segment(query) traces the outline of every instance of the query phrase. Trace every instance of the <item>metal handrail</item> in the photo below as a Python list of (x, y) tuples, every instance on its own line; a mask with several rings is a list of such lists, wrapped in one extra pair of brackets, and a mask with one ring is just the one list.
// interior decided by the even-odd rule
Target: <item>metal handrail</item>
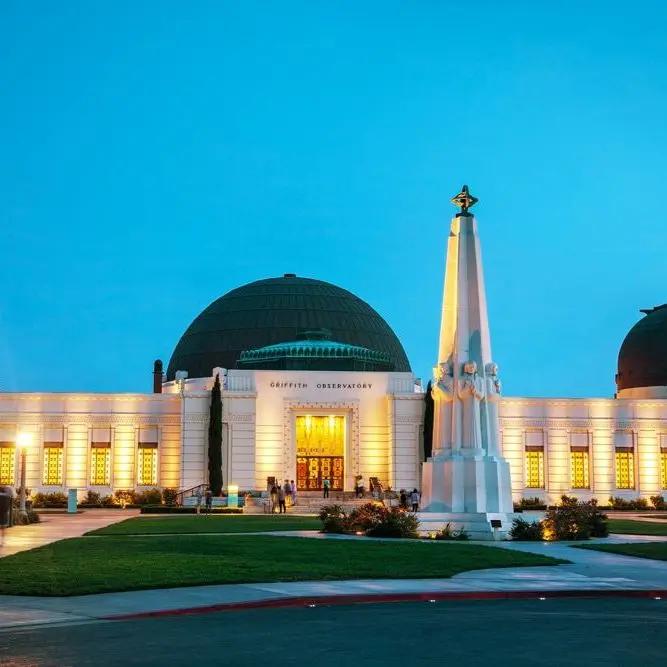
[(176, 505), (182, 506), (186, 497), (192, 497), (196, 495), (197, 490), (201, 490), (203, 497), (205, 489), (209, 485), (203, 483), (181, 491), (177, 493), (176, 500)]

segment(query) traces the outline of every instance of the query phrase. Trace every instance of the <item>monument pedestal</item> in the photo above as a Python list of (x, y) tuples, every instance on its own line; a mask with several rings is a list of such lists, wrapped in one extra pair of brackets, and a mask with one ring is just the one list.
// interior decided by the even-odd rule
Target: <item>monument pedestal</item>
[(506, 539), (514, 519), (511, 491), (509, 464), (503, 458), (486, 454), (484, 449), (461, 449), (456, 453), (440, 454), (433, 457), (423, 465), (422, 478), (422, 511), (419, 515), (420, 531), (426, 534), (439, 531), (449, 523), (453, 530), (465, 529), (471, 539), (488, 540)]
[(461, 207), (461, 211), (452, 219), (448, 238), (438, 357), (431, 391), (433, 399), (433, 456), (422, 466), (422, 511), (419, 515), (420, 531), (424, 533), (437, 532), (449, 524), (453, 530), (465, 529), (472, 539), (493, 540), (507, 538), (514, 519), (509, 464), (501, 457), (502, 446), (499, 424), (501, 385), (497, 365), (493, 360), (480, 246), (476, 220), (467, 210), (477, 202), (464, 184), (461, 192), (451, 202)]

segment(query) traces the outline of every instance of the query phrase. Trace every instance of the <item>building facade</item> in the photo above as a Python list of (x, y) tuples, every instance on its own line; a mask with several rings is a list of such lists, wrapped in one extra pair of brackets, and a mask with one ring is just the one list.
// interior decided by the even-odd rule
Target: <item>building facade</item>
[[(371, 477), (394, 489), (420, 487), (424, 452), (424, 392), (396, 335), (378, 313), (355, 295), (328, 283), (287, 274), (236, 288), (213, 303), (194, 320), (176, 346), (165, 377), (156, 361), (154, 393), (137, 394), (43, 393), (0, 393), (0, 485), (19, 486), (23, 452), (17, 443), (25, 441), (26, 486), (33, 492), (51, 492), (77, 488), (82, 497), (88, 489), (105, 496), (126, 489), (174, 488), (185, 490), (206, 482), (211, 389), (216, 375), (222, 382), (222, 438), (223, 482), (244, 489), (265, 490), (268, 477), (295, 480), (302, 491), (318, 491), (327, 477), (335, 489), (351, 491), (359, 475), (367, 486)], [(667, 305), (647, 310), (627, 335), (620, 349), (615, 398), (568, 399), (501, 397), (499, 402), (500, 454), (509, 462), (513, 500), (536, 497), (550, 504), (565, 494), (607, 502), (612, 495), (632, 499), (667, 494)]]

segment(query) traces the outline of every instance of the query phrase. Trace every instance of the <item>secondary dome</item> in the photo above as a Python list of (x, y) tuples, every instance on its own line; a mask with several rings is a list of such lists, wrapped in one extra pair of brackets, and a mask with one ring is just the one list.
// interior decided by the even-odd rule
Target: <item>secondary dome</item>
[(633, 326), (625, 338), (620, 348), (618, 360), (618, 372), (616, 378), (618, 392), (627, 389), (646, 387), (667, 387), (667, 303), (654, 308), (642, 310), (645, 316)]
[[(259, 280), (232, 290), (209, 305), (190, 325), (176, 346), (167, 369), (167, 380), (173, 380), (177, 370), (186, 370), (190, 377), (208, 377), (214, 367), (237, 368), (241, 353), (276, 344), (294, 341), (305, 331), (327, 330), (335, 342), (366, 348), (388, 359), (387, 370), (410, 372), (410, 366), (400, 341), (386, 322), (371, 306), (350, 292), (327, 282), (286, 274), (282, 277)], [(333, 364), (330, 370), (337, 370)]]

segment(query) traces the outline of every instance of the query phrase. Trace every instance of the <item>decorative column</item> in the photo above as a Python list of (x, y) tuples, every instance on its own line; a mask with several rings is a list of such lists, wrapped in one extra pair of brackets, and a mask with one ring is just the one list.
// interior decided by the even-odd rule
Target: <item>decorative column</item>
[(433, 456), (423, 465), (421, 522), (424, 529), (436, 529), (441, 524), (450, 523), (464, 528), (476, 539), (503, 537), (511, 526), (512, 503), (509, 465), (500, 454), (498, 407), (502, 390), (497, 367), (492, 358), (482, 259), (476, 219), (468, 210), (478, 201), (465, 186), (451, 201), (461, 209), (451, 221), (447, 250), (438, 357), (433, 383), (434, 415)]

